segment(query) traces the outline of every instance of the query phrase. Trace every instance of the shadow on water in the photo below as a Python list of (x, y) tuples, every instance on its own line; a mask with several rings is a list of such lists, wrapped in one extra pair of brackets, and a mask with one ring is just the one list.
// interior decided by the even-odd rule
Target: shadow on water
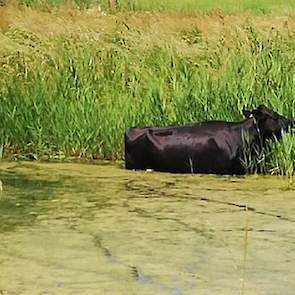
[(33, 223), (36, 218), (45, 208), (40, 204), (55, 196), (55, 191), (62, 186), (62, 180), (56, 181), (50, 181), (42, 179), (33, 179), (21, 173), (14, 171), (6, 172), (0, 171), (0, 179), (5, 190), (0, 193), (0, 231), (12, 231), (16, 226), (23, 225), (29, 225)]

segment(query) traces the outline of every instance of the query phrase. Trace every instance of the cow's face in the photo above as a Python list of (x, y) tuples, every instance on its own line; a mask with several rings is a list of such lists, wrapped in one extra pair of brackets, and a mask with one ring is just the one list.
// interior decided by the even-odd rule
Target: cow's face
[(289, 131), (292, 125), (292, 120), (288, 119), (273, 111), (261, 104), (257, 109), (250, 111), (244, 109), (243, 114), (248, 118), (252, 116), (255, 118), (261, 135), (263, 139), (275, 138), (280, 139), (282, 136), (282, 132), (285, 131), (285, 132)]

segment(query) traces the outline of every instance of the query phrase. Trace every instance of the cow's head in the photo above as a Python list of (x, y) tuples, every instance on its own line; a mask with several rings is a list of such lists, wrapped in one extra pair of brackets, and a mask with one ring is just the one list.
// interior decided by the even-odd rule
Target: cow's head
[(257, 125), (259, 129), (260, 134), (263, 140), (274, 138), (281, 139), (283, 131), (288, 132), (291, 128), (294, 123), (292, 120), (285, 117), (279, 114), (263, 105), (261, 105), (256, 109), (251, 110), (253, 111), (246, 110), (244, 107), (243, 113), (246, 118), (254, 117)]

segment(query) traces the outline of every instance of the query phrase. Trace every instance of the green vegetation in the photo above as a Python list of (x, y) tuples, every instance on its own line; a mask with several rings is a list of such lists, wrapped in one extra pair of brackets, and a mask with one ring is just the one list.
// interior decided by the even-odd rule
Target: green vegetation
[[(73, 27), (71, 32), (51, 32), (40, 34), (39, 29), (30, 29), (25, 25), (14, 24), (10, 19), (2, 26), (0, 60), (0, 132), (0, 156), (31, 154), (35, 157), (57, 157), (70, 156), (92, 158), (121, 159), (124, 129), (134, 125), (157, 125), (180, 124), (211, 119), (234, 120), (242, 120), (241, 111), (243, 106), (254, 107), (263, 103), (290, 117), (294, 117), (295, 70), (294, 57), (295, 43), (294, 32), (286, 25), (279, 29), (269, 27), (263, 31), (251, 18), (238, 27), (223, 24), (221, 18), (218, 33), (213, 36), (199, 25), (190, 25), (169, 33), (159, 26), (159, 31), (149, 30), (143, 26), (133, 25), (129, 14), (117, 17), (109, 29), (98, 31)], [(266, 155), (265, 164), (269, 172), (291, 175), (294, 169), (295, 154), (292, 150), (295, 144), (295, 138), (288, 136), (280, 143), (275, 143), (273, 152)], [(54, 23), (59, 15), (48, 13)], [(171, 15), (169, 22), (180, 17), (184, 15)], [(217, 16), (213, 15), (208, 21), (216, 22)], [(107, 16), (104, 24), (109, 21)]]
[[(171, 11), (188, 12), (188, 13), (201, 11), (204, 12), (209, 12), (213, 10), (221, 10), (227, 13), (243, 12), (243, 11), (248, 10), (263, 13), (269, 13), (275, 11), (292, 11), (295, 7), (295, 0), (289, 0), (287, 4), (286, 1), (280, 0), (225, 0), (221, 1), (211, 0), (183, 0), (181, 1), (175, 0), (116, 0), (52, 0), (17, 0), (16, 2), (22, 5), (38, 8), (48, 9), (65, 5), (80, 8), (100, 7), (107, 10), (111, 5), (116, 5), (118, 10), (145, 11)], [(4, 2), (11, 2), (8, 0), (1, 0)]]
[(209, 12), (213, 9), (219, 9), (225, 12), (239, 12), (247, 10), (250, 10), (262, 13), (267, 13), (281, 9), (295, 9), (295, 0), (288, 1), (288, 3), (286, 6), (286, 1), (278, 0), (262, 0), (258, 1), (252, 0), (226, 0), (222, 1), (210, 0), (200, 0), (202, 1), (188, 0), (181, 1), (175, 0), (161, 0), (163, 1), (155, 0), (124, 0), (120, 2), (122, 8), (134, 10), (145, 10), (168, 11), (180, 11), (185, 12), (200, 11)]

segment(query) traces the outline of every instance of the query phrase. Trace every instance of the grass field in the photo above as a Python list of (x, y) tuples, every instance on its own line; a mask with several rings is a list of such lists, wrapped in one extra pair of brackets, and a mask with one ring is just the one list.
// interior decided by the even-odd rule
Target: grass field
[(257, 1), (253, 0), (226, 0), (222, 1), (212, 0), (186, 0), (182, 1), (174, 0), (161, 0), (163, 1), (155, 0), (126, 0), (124, 1), (119, 1), (120, 5), (123, 9), (134, 10), (147, 10), (166, 11), (170, 11), (191, 12), (196, 11), (209, 12), (213, 9), (218, 9), (223, 11), (227, 13), (240, 12), (244, 12), (245, 10), (249, 10), (261, 13), (269, 13), (275, 11), (279, 11), (283, 9), (286, 11), (291, 10), (295, 8), (295, 0), (288, 1), (286, 5), (286, 1), (278, 0), (261, 0)]
[[(127, 11), (172, 11), (192, 13), (193, 12), (210, 12), (213, 10), (221, 10), (226, 13), (243, 12), (248, 10), (264, 14), (274, 12), (278, 13), (279, 12), (283, 13), (290, 12), (295, 9), (295, 0), (284, 1), (280, 0), (225, 0), (221, 1), (215, 0), (183, 0), (181, 1), (175, 0), (97, 0), (49, 0), (15, 0), (14, 3), (16, 3), (31, 7), (44, 9), (46, 10), (62, 6), (74, 7), (82, 9), (100, 7), (103, 9), (108, 9), (113, 5), (117, 5), (116, 9)], [(13, 2), (10, 0), (2, 0), (3, 3), (8, 3)]]
[[(240, 1), (237, 9), (231, 10), (230, 1), (224, 3), (221, 11), (213, 1), (199, 1), (197, 5), (190, 8), (194, 1), (183, 1), (188, 4), (186, 9), (179, 7), (171, 0), (164, 10), (156, 4), (160, 1), (120, 2), (120, 10), (111, 13), (103, 9), (108, 3), (90, 2), (81, 9), (81, 1), (74, 4), (55, 3), (50, 9), (44, 9), (41, 2), (28, 1), (29, 7), (12, 4), (0, 8), (0, 145), (0, 156), (31, 154), (39, 158), (71, 156), (93, 158), (122, 159), (123, 131), (131, 125), (158, 125), (179, 124), (210, 119), (241, 120), (241, 110), (244, 105), (251, 107), (263, 103), (285, 115), (295, 117), (295, 65), (294, 61), (295, 45), (295, 22), (293, 16), (293, 2), (278, 10), (281, 1), (265, 1)], [(265, 163), (268, 172), (291, 175), (294, 169), (295, 151), (295, 141), (292, 136), (288, 136), (280, 143), (275, 143), (272, 154), (267, 155)], [(254, 11), (241, 11), (253, 7)], [(130, 7), (135, 10), (151, 10), (147, 11), (131, 11)]]

